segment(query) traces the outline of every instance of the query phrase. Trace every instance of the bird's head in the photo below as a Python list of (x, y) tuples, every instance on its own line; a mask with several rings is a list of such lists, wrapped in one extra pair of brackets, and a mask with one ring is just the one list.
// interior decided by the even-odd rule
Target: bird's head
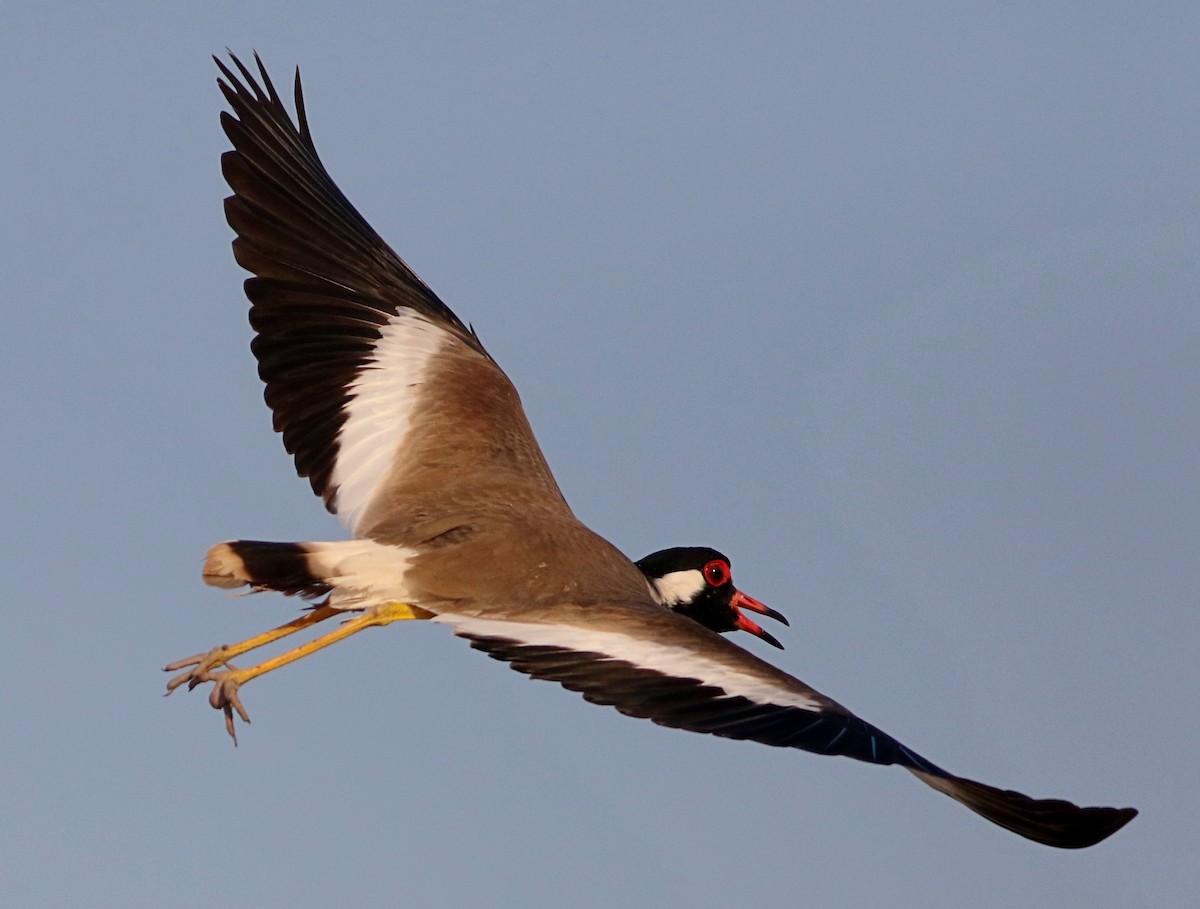
[(772, 635), (746, 616), (743, 610), (767, 616), (787, 625), (788, 621), (783, 615), (740, 591), (733, 584), (729, 559), (718, 551), (705, 547), (676, 547), (652, 553), (635, 563), (649, 581), (654, 592), (662, 604), (716, 632), (744, 630), (781, 649), (783, 645)]

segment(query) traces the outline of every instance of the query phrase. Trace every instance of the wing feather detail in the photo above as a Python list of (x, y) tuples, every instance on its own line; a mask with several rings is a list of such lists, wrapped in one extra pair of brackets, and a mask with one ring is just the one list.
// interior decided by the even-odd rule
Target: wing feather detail
[[(254, 275), (245, 282), (255, 336), (252, 345), (275, 426), (300, 475), (308, 478), (314, 491), (358, 536), (370, 536), (378, 523), (390, 517), (374, 506), (413, 504), (407, 488), (395, 494), (411, 465), (403, 460), (412, 440), (409, 430), (425, 409), (447, 413), (446, 398), (458, 394), (489, 403), (494, 412), (491, 424), (474, 424), (478, 439), (469, 439), (470, 422), (456, 421), (458, 436), (444, 443), (455, 451), (494, 452), (524, 460), (523, 476), (531, 492), (562, 511), (566, 508), (529, 428), (514, 388), (476, 337), (377, 234), (336, 185), (319, 158), (307, 122), (298, 71), (295, 84), (295, 122), (256, 55), (257, 75), (233, 56), (230, 67), (218, 60), (219, 84), (232, 111), (222, 113), (221, 124), (234, 149), (222, 155), (222, 172), (234, 194), (225, 200), (226, 219), (237, 234), (233, 244), (236, 261)], [(460, 474), (480, 469), (480, 463), (424, 450), (425, 462), (453, 463)], [(433, 378), (452, 374), (474, 361), (469, 388), (441, 385)], [(506, 426), (507, 438), (496, 438), (496, 425)], [(483, 480), (473, 479), (472, 489), (487, 488)]]
[[(1068, 849), (1086, 848), (1108, 838), (1138, 814), (1134, 808), (1082, 807), (1061, 799), (1034, 799), (1016, 791), (998, 789), (945, 771), (839, 705), (705, 629), (680, 627), (672, 645), (662, 645), (617, 632), (468, 618), (443, 614), (435, 618), (453, 625), (457, 634), (469, 640), (472, 646), (534, 678), (555, 681), (595, 703), (672, 728), (831, 755), (840, 755), (871, 763), (901, 765), (927, 785), (952, 798), (993, 823), (1041, 844)], [(689, 638), (704, 650), (681, 662), (679, 651)], [(761, 667), (772, 670), (771, 678), (763, 679)]]
[(472, 646), (534, 678), (555, 681), (595, 703), (672, 728), (856, 758), (884, 764), (897, 763), (935, 773), (939, 768), (901, 748), (898, 742), (819, 693), (703, 627), (664, 611), (672, 641), (648, 640), (621, 631), (471, 618), (443, 613), (434, 620), (451, 624)]

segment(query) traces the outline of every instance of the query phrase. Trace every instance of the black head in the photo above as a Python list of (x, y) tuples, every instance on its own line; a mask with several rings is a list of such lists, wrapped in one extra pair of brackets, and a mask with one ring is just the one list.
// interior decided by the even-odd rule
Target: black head
[(714, 631), (721, 632), (744, 630), (781, 649), (782, 645), (771, 635), (743, 614), (742, 609), (755, 612), (789, 624), (783, 615), (736, 589), (732, 582), (730, 560), (721, 553), (708, 547), (677, 547), (652, 553), (635, 563), (649, 580), (657, 596), (663, 604)]

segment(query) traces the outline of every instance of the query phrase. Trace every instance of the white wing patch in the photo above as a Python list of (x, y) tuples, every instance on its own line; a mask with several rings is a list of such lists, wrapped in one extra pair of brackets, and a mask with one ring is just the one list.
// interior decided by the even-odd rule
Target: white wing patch
[(729, 697), (743, 697), (757, 704), (800, 708), (821, 713), (826, 707), (821, 701), (805, 693), (753, 675), (700, 655), (688, 648), (640, 638), (619, 632), (593, 630), (577, 626), (514, 622), (442, 613), (433, 617), (432, 621), (449, 624), (458, 632), (481, 637), (497, 637), (526, 644), (558, 647), (581, 652), (599, 653), (610, 659), (623, 661), (637, 667), (675, 677), (696, 679), (705, 684), (722, 688)]
[(452, 338), (445, 330), (412, 310), (403, 309), (383, 327), (372, 357), (348, 389), (350, 397), (346, 405), (347, 418), (338, 436), (339, 450), (331, 478), (336, 488), (335, 511), (353, 532), (380, 490), (409, 431), (426, 368), (436, 354), (451, 342)]

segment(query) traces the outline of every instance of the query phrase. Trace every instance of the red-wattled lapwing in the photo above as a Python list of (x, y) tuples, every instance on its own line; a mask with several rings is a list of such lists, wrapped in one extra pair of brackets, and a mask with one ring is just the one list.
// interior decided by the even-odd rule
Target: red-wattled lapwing
[(714, 631), (722, 633), (743, 629), (780, 649), (785, 649), (778, 640), (743, 614), (743, 609), (766, 615), (788, 625), (786, 617), (733, 587), (729, 559), (718, 551), (705, 547), (675, 547), (650, 554), (635, 563), (650, 582), (652, 591), (662, 604)]
[[(1041, 843), (1066, 848), (1088, 847), (1111, 835), (1136, 815), (1134, 808), (1080, 807), (1062, 800), (1037, 800), (954, 776), (803, 683), (716, 633), (741, 627), (769, 640), (739, 609), (768, 610), (732, 588), (728, 560), (711, 549), (678, 549), (655, 553), (636, 565), (573, 516), (545, 463), (512, 385), (475, 336), (375, 233), (337, 188), (316, 155), (296, 74), (297, 129), (258, 59), (259, 80), (234, 56), (237, 74), (221, 63), (219, 84), (234, 113), (222, 113), (222, 125), (235, 149), (222, 155), (223, 173), (234, 193), (225, 203), (237, 262), (254, 275), (245, 284), (265, 398), (298, 471), (353, 532), (355, 540), (326, 543), (223, 542), (210, 550), (203, 573), (208, 584), (327, 596), (323, 603), (284, 627), (169, 665), (185, 671), (167, 687), (214, 682), (210, 703), (223, 711), (232, 734), (234, 712), (247, 719), (237, 695), (240, 684), (367, 628), (415, 618), (444, 623), (478, 649), (533, 677), (555, 681), (593, 701), (671, 727), (899, 766), (997, 824)], [(349, 615), (337, 630), (254, 667), (235, 669), (229, 659), (336, 615)]]

